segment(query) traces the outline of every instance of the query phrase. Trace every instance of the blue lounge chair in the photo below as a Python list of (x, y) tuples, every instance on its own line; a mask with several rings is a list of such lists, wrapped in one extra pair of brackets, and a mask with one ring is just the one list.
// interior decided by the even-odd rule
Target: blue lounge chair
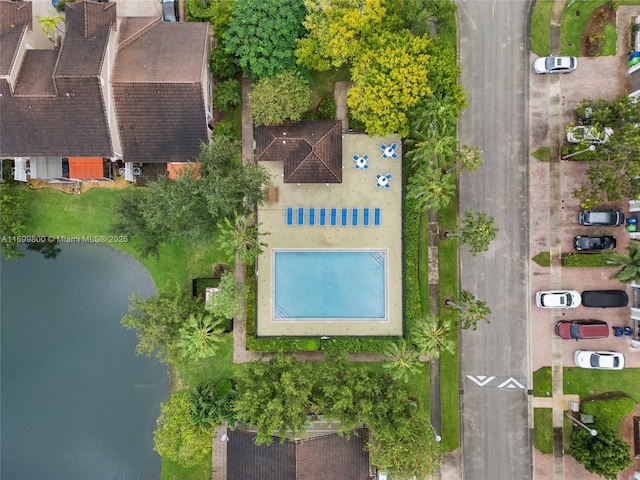
[(288, 207), (286, 211), (286, 224), (290, 226), (293, 225), (293, 209), (292, 207)]
[(304, 208), (300, 207), (298, 209), (298, 219), (297, 224), (300, 225), (304, 225)]
[(374, 211), (374, 225), (376, 226), (380, 226), (380, 218), (381, 212), (380, 208), (375, 208)]
[(353, 208), (352, 211), (352, 223), (351, 221), (352, 226), (357, 226), (358, 224), (358, 210), (357, 208)]
[(369, 226), (369, 208), (364, 208), (363, 211), (363, 225), (365, 226)]
[(341, 226), (347, 226), (347, 222), (348, 210), (347, 208), (342, 208), (341, 215)]
[(310, 226), (314, 226), (315, 224), (315, 208), (309, 208), (309, 224)]
[(326, 224), (326, 208), (320, 208), (320, 214), (319, 225), (321, 226), (325, 226)]
[(330, 215), (330, 225), (332, 226), (336, 226), (337, 224), (337, 209), (335, 208), (331, 208)]

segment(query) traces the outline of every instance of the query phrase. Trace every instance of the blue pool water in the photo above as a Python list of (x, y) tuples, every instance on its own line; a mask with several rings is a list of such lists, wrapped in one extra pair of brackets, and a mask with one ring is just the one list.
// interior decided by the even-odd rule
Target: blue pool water
[(371, 251), (279, 251), (274, 252), (273, 265), (274, 319), (280, 320), (293, 319), (377, 319), (384, 320), (386, 316), (386, 252), (381, 250)]

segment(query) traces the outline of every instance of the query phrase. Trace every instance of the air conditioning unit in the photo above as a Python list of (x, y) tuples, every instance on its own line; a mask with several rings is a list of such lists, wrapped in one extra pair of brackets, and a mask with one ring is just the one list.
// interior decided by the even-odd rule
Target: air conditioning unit
[(31, 170), (30, 168), (26, 168), (25, 170), (25, 174), (28, 176), (31, 176)]
[(142, 169), (139, 167), (134, 167), (133, 170), (133, 174), (136, 176), (138, 176), (142, 174)]
[(124, 168), (119, 168), (118, 172), (119, 176), (125, 176), (126, 169)]

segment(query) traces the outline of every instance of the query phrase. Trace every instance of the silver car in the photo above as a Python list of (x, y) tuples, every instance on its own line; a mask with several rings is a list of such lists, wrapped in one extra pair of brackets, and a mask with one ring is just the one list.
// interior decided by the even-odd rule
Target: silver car
[(614, 132), (612, 128), (606, 127), (603, 129), (599, 129), (593, 126), (575, 126), (568, 129), (566, 137), (568, 142), (575, 143), (600, 144), (608, 142), (610, 137)]
[(577, 68), (577, 61), (576, 57), (570, 56), (550, 56), (548, 57), (542, 57), (535, 60), (533, 67), (533, 71), (538, 74), (559, 73), (569, 73), (573, 71)]

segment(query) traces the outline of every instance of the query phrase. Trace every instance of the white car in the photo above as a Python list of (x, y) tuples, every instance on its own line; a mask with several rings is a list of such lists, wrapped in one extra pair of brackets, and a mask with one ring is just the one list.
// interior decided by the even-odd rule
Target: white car
[(536, 295), (536, 305), (540, 308), (578, 308), (581, 304), (581, 296), (578, 291), (566, 290), (553, 290), (549, 291), (539, 291)]
[(575, 126), (568, 129), (566, 137), (568, 142), (575, 143), (602, 144), (608, 142), (610, 136), (614, 133), (612, 128), (606, 127), (602, 130), (592, 126)]
[(577, 66), (577, 61), (576, 57), (570, 56), (550, 56), (548, 57), (543, 57), (536, 59), (533, 65), (533, 71), (538, 74), (559, 73), (569, 73), (575, 70)]
[(577, 350), (574, 355), (574, 361), (577, 366), (582, 368), (591, 369), (620, 370), (624, 368), (625, 361), (624, 356), (620, 353), (612, 351), (599, 351)]

